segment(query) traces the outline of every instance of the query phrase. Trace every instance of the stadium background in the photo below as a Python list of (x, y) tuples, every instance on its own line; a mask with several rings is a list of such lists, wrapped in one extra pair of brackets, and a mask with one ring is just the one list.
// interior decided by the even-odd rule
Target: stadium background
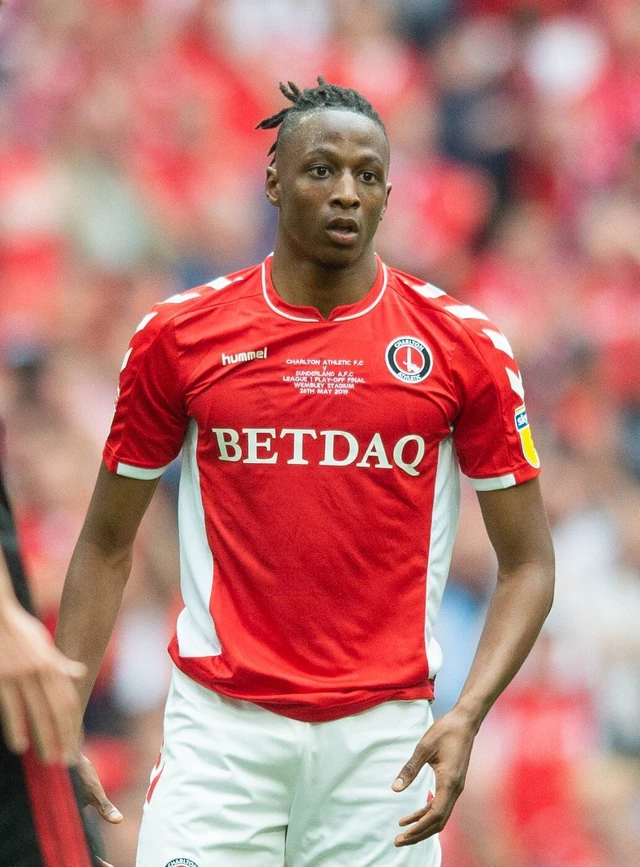
[[(626, 0), (180, 0), (8, 0), (0, 21), (0, 410), (8, 426), (8, 463), (24, 549), (40, 610), (53, 628), (66, 566), (86, 508), (109, 423), (120, 362), (132, 330), (154, 301), (260, 259), (271, 249), (276, 217), (261, 188), (272, 134), (252, 131), (255, 123), (284, 104), (276, 84), (285, 77), (308, 87), (319, 73), (368, 95), (384, 118), (392, 144), (394, 190), (377, 249), (391, 264), (428, 279), (483, 310), (506, 330), (521, 362), (536, 441), (544, 462), (543, 486), (557, 546), (558, 586), (555, 609), (529, 663), (492, 712), (478, 739), (466, 790), (444, 836), (446, 867), (638, 867), (640, 850), (640, 2)], [(169, 663), (165, 650), (178, 604), (175, 535), (176, 472), (169, 471), (144, 523), (126, 601), (87, 718), (87, 749), (127, 823), (105, 832), (110, 858), (119, 867), (132, 866), (140, 809), (159, 739)], [(494, 563), (470, 489), (465, 488), (463, 515), (450, 582), (436, 631), (446, 653), (436, 701), (439, 714), (451, 706), (466, 674), (494, 578)]]

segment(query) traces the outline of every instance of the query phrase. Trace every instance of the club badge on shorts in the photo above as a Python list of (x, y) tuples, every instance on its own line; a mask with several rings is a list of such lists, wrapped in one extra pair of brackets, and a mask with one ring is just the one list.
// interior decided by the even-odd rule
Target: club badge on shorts
[(386, 359), (387, 367), (394, 376), (405, 383), (417, 383), (425, 379), (431, 372), (433, 365), (433, 360), (431, 352), (425, 343), (414, 337), (403, 336), (392, 341), (386, 349)]
[(166, 867), (198, 867), (198, 865), (193, 861), (189, 859), (185, 858), (178, 858), (174, 859), (167, 863)]
[(516, 428), (519, 434), (524, 455), (526, 459), (533, 467), (540, 468), (540, 461), (534, 444), (525, 405), (520, 405), (515, 412), (515, 422)]

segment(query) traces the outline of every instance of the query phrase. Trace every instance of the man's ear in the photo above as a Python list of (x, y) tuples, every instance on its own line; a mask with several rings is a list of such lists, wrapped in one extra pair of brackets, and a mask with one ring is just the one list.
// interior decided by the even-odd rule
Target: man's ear
[(380, 218), (381, 220), (387, 210), (389, 198), (392, 188), (392, 184), (387, 184), (385, 201)]
[(267, 167), (266, 173), (265, 190), (266, 196), (272, 206), (279, 207), (280, 201), (280, 191), (278, 174), (277, 169), (274, 165)]

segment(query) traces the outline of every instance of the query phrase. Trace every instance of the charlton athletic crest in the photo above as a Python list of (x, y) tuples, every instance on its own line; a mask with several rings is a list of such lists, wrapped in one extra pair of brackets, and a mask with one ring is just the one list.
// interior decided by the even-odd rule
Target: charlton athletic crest
[(388, 369), (397, 378), (406, 383), (417, 383), (425, 379), (431, 372), (433, 365), (433, 359), (430, 351), (426, 344), (417, 338), (405, 336), (397, 338), (390, 343), (386, 351), (386, 361)]
[(189, 859), (183, 858), (180, 858), (169, 861), (166, 867), (198, 867), (198, 865), (193, 861)]

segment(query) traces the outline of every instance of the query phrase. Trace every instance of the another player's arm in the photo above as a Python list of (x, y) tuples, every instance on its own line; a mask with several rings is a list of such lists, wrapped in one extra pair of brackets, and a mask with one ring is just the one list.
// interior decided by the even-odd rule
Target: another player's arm
[[(64, 653), (86, 665), (87, 675), (77, 686), (83, 713), (93, 688), (121, 603), (123, 592), (130, 573), (134, 540), (141, 521), (156, 488), (158, 480), (139, 480), (113, 474), (103, 465), (100, 470), (88, 512), (69, 567), (64, 587), (55, 642)], [(87, 798), (108, 821), (120, 821), (122, 817), (106, 797), (95, 771), (88, 761), (82, 757), (80, 768)], [(80, 734), (78, 725), (75, 732), (76, 748)]]
[(3, 554), (0, 547), (0, 722), (7, 747), (15, 753), (24, 753), (32, 741), (42, 761), (57, 763), (71, 760), (77, 744), (77, 720), (79, 716), (79, 703), (72, 681), (81, 679), (85, 672), (84, 666), (64, 657), (54, 646), (44, 626), (21, 606), (15, 595)]
[(498, 559), (498, 580), (489, 608), (486, 621), (470, 672), (457, 703), (453, 709), (434, 723), (418, 744), (411, 758), (401, 770), (393, 788), (399, 792), (411, 783), (426, 762), (433, 767), (436, 777), (436, 796), (428, 806), (400, 820), (399, 824), (407, 829), (395, 839), (397, 847), (414, 844), (442, 830), (464, 785), (474, 738), (487, 713), (517, 672), (531, 650), (552, 604), (554, 588), (554, 556), (550, 533), (538, 481), (534, 480), (503, 490), (479, 492), (478, 496), (488, 534)]

